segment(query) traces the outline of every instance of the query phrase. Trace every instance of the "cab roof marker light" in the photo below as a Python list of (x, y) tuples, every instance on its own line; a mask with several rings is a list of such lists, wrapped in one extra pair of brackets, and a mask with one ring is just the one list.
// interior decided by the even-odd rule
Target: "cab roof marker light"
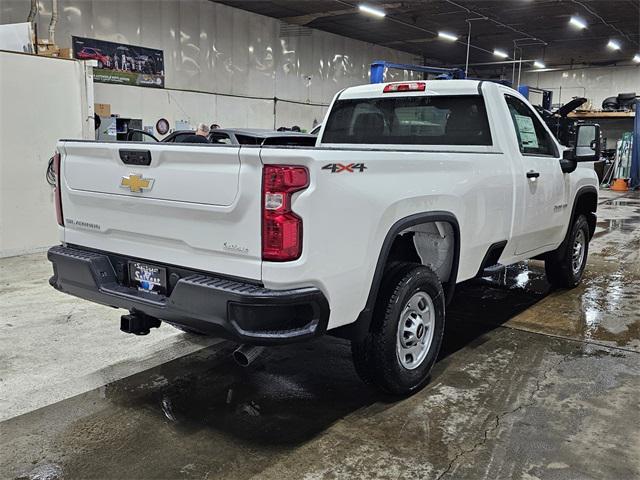
[(607, 47), (612, 50), (620, 50), (621, 48), (621, 44), (614, 40), (609, 40)]
[(493, 54), (498, 57), (503, 58), (508, 58), (508, 53), (505, 52), (505, 51), (498, 49), (494, 49)]
[(634, 56), (632, 60), (637, 63), (640, 63), (640, 53), (635, 55)]
[(572, 16), (569, 21), (570, 24), (580, 29), (584, 29), (588, 27), (585, 21), (577, 17), (573, 16)]
[(359, 9), (361, 12), (369, 14), (377, 17), (382, 18), (386, 16), (386, 14), (384, 11), (364, 5), (359, 5)]
[(457, 41), (458, 39), (459, 38), (455, 35), (449, 33), (443, 32), (438, 32), (438, 37), (446, 40), (453, 41)]
[(426, 87), (426, 82), (406, 82), (404, 83), (391, 83), (386, 85), (383, 90), (383, 93), (408, 92), (415, 91), (425, 91)]

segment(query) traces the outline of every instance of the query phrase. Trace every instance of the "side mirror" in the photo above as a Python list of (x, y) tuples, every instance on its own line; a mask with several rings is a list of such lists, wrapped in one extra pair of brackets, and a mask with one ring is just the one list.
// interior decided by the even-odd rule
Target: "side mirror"
[(576, 126), (574, 154), (573, 160), (577, 162), (592, 162), (600, 160), (601, 146), (601, 133), (600, 126), (596, 124), (580, 124)]

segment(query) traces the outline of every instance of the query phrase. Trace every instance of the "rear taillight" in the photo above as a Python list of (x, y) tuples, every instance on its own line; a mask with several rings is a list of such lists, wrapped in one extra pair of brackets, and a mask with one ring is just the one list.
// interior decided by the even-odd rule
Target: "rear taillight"
[(64, 226), (63, 214), (62, 210), (61, 191), (61, 156), (59, 152), (54, 155), (53, 165), (56, 181), (54, 189), (55, 205), (56, 212), (57, 222), (60, 226)]
[(266, 165), (263, 169), (263, 178), (262, 191), (263, 195), (262, 214), (262, 259), (270, 261), (291, 261), (300, 257), (302, 250), (302, 219), (291, 210), (291, 198), (294, 193), (309, 187), (309, 173), (305, 167), (280, 165)]
[(391, 83), (386, 85), (383, 90), (383, 93), (403, 92), (420, 91), (425, 91), (426, 87), (425, 82), (409, 82), (405, 83)]

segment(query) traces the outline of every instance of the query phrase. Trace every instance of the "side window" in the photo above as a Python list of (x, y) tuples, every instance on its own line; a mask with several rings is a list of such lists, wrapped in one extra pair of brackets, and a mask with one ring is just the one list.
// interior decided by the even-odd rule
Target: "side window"
[(177, 143), (182, 143), (186, 137), (191, 135), (190, 131), (186, 133), (182, 133), (182, 134), (175, 135), (171, 141)]
[(257, 145), (261, 143), (263, 139), (259, 139), (256, 137), (251, 136), (247, 135), (237, 134), (235, 135), (237, 142), (241, 145)]
[(218, 144), (231, 144), (231, 141), (229, 135), (224, 133), (217, 132), (213, 133), (212, 132), (210, 139), (211, 143)]
[(519, 143), (520, 151), (524, 154), (558, 156), (554, 142), (551, 137), (538, 118), (530, 108), (518, 98), (509, 95), (505, 95), (505, 99), (510, 113)]

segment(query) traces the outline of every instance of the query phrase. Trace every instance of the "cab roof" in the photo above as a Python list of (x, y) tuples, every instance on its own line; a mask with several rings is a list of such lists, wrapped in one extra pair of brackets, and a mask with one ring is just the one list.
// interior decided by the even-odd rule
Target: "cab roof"
[[(409, 81), (387, 82), (375, 84), (369, 84), (345, 88), (339, 96), (340, 99), (374, 98), (392, 96), (411, 96), (434, 95), (477, 95), (479, 86), (482, 81), (476, 80), (415, 80)], [(409, 91), (382, 93), (385, 86), (391, 83), (395, 84), (402, 83), (414, 83), (421, 82), (427, 85), (424, 91)]]

